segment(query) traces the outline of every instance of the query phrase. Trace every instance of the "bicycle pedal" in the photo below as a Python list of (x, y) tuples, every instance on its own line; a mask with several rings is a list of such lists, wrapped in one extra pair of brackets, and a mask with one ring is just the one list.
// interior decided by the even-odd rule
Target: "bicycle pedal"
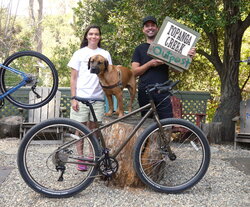
[(109, 186), (112, 179), (112, 177), (105, 177), (104, 180), (105, 178), (104, 182), (106, 186)]

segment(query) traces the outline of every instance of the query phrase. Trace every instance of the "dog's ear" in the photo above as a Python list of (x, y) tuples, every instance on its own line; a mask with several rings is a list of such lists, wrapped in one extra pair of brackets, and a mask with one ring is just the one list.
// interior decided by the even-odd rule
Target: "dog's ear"
[(109, 63), (108, 60), (105, 60), (104, 65), (105, 67), (105, 71), (108, 71), (108, 67)]
[(90, 56), (88, 63), (88, 69), (90, 69), (90, 64), (91, 58)]

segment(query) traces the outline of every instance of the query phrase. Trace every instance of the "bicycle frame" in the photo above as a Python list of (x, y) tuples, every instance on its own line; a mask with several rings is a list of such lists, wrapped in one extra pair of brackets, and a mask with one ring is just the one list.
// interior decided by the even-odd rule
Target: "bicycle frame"
[(8, 70), (13, 73), (14, 73), (23, 77), (23, 80), (17, 85), (6, 92), (2, 94), (0, 94), (0, 100), (5, 99), (3, 98), (10, 94), (14, 92), (23, 86), (27, 84), (27, 83), (30, 79), (25, 73), (13, 68), (5, 66), (5, 65), (0, 64), (0, 68), (3, 69)]
[[(156, 110), (156, 107), (154, 103), (153, 98), (148, 104), (133, 111), (128, 114), (109, 123), (102, 126), (98, 126), (98, 128), (85, 135), (84, 136), (79, 138), (80, 139), (73, 140), (63, 145), (57, 149), (54, 153), (56, 153), (61, 150), (85, 138), (94, 134), (94, 133), (98, 133), (102, 136), (99, 137), (102, 145), (102, 149), (106, 149), (106, 144), (101, 132), (101, 130), (110, 126), (127, 118), (135, 114), (140, 112), (145, 109), (149, 108), (149, 110), (136, 125), (132, 131), (127, 137), (126, 139), (121, 145), (118, 149), (116, 149), (114, 153), (110, 154), (110, 158), (111, 157), (115, 158), (118, 155), (131, 139), (134, 135), (138, 129), (139, 129), (149, 116), (153, 113), (153, 116), (155, 120), (158, 125), (161, 132), (163, 132), (163, 128), (162, 128), (158, 114)], [(95, 114), (93, 108), (93, 107), (90, 103), (90, 107), (92, 107), (91, 112), (94, 113), (93, 115), (95, 118)], [(172, 153), (171, 149), (167, 145), (167, 149), (169, 150), (169, 153)], [(104, 158), (105, 154), (104, 154), (97, 160), (100, 160)], [(88, 161), (90, 160), (80, 159), (79, 157), (79, 160)], [(87, 163), (87, 165), (94, 165), (96, 164)], [(77, 163), (71, 162), (67, 162), (70, 163), (76, 164)], [(170, 97), (170, 95), (167, 95), (166, 98)], [(164, 136), (164, 133), (161, 133), (162, 136)], [(169, 138), (163, 137), (167, 139)]]

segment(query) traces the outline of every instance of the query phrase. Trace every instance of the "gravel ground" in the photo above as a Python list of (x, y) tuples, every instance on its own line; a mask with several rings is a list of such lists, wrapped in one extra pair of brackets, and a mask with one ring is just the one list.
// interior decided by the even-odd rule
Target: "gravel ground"
[[(45, 207), (62, 206), (72, 206), (76, 207), (89, 206), (89, 207), (96, 206), (121, 206), (125, 207), (130, 206), (136, 207), (143, 206), (183, 206), (187, 207), (191, 206), (206, 207), (204, 206), (215, 207), (229, 207), (233, 206), (242, 207), (250, 206), (250, 170), (246, 168), (249, 167), (250, 154), (250, 150), (242, 149), (233, 150), (233, 147), (228, 145), (211, 145), (212, 156), (209, 170), (205, 176), (195, 187), (180, 194), (164, 194), (155, 192), (147, 188), (141, 189), (128, 188), (122, 189), (109, 186), (100, 181), (96, 181), (88, 188), (84, 191), (73, 197), (65, 199), (53, 199), (44, 197), (30, 189), (23, 181), (18, 172), (16, 161), (16, 157), (19, 141), (13, 138), (9, 138), (0, 140), (0, 206), (5, 207), (16, 206), (20, 207), (24, 206), (26, 207), (30, 206), (35, 207), (41, 206)], [(242, 164), (237, 166), (237, 160), (244, 160), (246, 164), (245, 166)]]

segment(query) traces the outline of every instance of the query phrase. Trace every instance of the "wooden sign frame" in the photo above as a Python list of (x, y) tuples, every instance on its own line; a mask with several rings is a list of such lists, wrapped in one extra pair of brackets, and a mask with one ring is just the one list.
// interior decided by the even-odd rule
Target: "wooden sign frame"
[(147, 52), (152, 57), (159, 59), (163, 61), (172, 68), (178, 71), (182, 72), (188, 69), (193, 59), (188, 56), (189, 50), (194, 47), (200, 37), (200, 34), (184, 25), (177, 22), (169, 17), (166, 17), (154, 41), (150, 46)]

